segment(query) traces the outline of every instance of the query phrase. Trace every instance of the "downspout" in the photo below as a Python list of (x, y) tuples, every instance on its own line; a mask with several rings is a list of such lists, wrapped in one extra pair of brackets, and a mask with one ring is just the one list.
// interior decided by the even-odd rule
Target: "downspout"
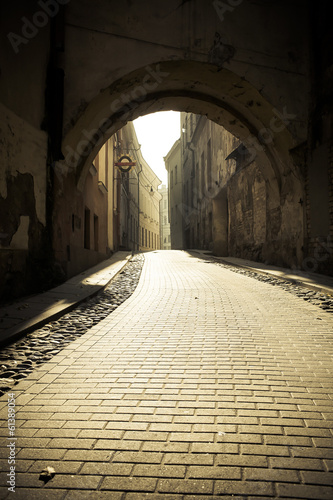
[(139, 241), (140, 235), (140, 188), (139, 175), (142, 171), (142, 166), (140, 163), (140, 172), (139, 170), (137, 174), (138, 182), (138, 225), (137, 244), (137, 249), (139, 252), (140, 244), (140, 239)]

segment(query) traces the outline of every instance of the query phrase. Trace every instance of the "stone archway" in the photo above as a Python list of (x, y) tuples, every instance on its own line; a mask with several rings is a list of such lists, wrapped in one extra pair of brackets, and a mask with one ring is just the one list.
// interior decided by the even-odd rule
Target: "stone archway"
[(294, 116), (284, 108), (279, 110), (262, 97), (256, 89), (243, 79), (226, 69), (220, 69), (214, 65), (189, 61), (168, 61), (145, 67), (133, 72), (113, 83), (90, 102), (75, 124), (64, 137), (63, 144), (64, 164), (71, 169), (75, 169), (79, 186), (84, 175), (96, 153), (106, 140), (129, 121), (141, 116), (158, 111), (168, 110), (187, 111), (205, 115), (213, 121), (221, 125), (238, 138), (243, 141), (250, 153), (260, 158), (264, 177), (280, 190), (282, 186), (282, 179), (290, 170), (300, 181), (301, 177), (290, 155), (290, 150), (297, 145), (297, 139), (293, 138), (289, 130), (289, 126)]
[[(53, 161), (61, 156), (49, 154), (61, 143), (65, 159), (56, 163), (62, 170), (72, 172), (73, 187), (82, 189), (90, 163), (103, 142), (128, 121), (151, 112), (170, 109), (190, 111), (206, 115), (241, 139), (251, 153), (255, 155), (270, 193), (269, 202), (281, 219), (285, 234), (304, 240), (304, 256), (308, 255), (316, 237), (328, 235), (329, 218), (327, 177), (330, 166), (329, 151), (330, 139), (319, 131), (329, 129), (329, 120), (322, 118), (324, 106), (314, 95), (320, 95), (320, 86), (329, 76), (329, 56), (317, 69), (311, 65), (315, 40), (328, 47), (328, 27), (323, 30), (319, 18), (323, 14), (298, 0), (288, 3), (259, 0), (255, 2), (217, 2), (169, 0), (156, 3), (152, 0), (144, 2), (101, 0), (94, 6), (87, 0), (63, 1), (41, 27), (34, 26), (42, 7), (19, 0), (13, 6), (7, 5), (2, 17), (2, 66), (0, 119), (4, 137), (0, 152), (5, 171), (0, 183), (2, 197), (6, 199), (7, 185), (18, 172), (33, 174), (36, 212), (47, 241), (51, 241), (53, 205), (51, 182)], [(298, 264), (302, 261), (302, 245), (297, 244)], [(31, 233), (36, 230), (36, 224), (30, 219)], [(311, 153), (322, 144), (324, 149), (316, 154)], [(40, 247), (46, 247), (41, 236)], [(221, 12), (221, 4), (229, 6)], [(313, 24), (314, 34), (308, 28)], [(33, 32), (26, 27), (33, 25)], [(317, 104), (316, 113), (311, 109)]]
[[(271, 104), (250, 84), (227, 69), (219, 69), (215, 65), (190, 61), (159, 62), (137, 70), (113, 83), (92, 100), (63, 140), (63, 151), (65, 158), (59, 165), (75, 173), (78, 189), (82, 191), (88, 170), (99, 149), (106, 140), (129, 121), (141, 116), (158, 111), (173, 110), (202, 114), (223, 127), (242, 141), (251, 160), (255, 159), (266, 185), (268, 209), (279, 221), (283, 237), (274, 250), (275, 254), (279, 252), (284, 255), (282, 261), (292, 265), (299, 264), (303, 257), (302, 250), (304, 235), (304, 208), (297, 202), (305, 197), (302, 176), (290, 153), (298, 143), (289, 130), (294, 116), (285, 109), (278, 110)], [(294, 245), (294, 254), (289, 260), (288, 253)]]

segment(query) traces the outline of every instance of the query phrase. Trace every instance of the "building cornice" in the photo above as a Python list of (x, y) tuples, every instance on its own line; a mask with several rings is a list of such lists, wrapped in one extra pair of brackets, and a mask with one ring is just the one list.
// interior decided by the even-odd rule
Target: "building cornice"
[(181, 139), (177, 139), (167, 154), (164, 158), (165, 165), (169, 161), (172, 155), (178, 152), (177, 150), (180, 149)]

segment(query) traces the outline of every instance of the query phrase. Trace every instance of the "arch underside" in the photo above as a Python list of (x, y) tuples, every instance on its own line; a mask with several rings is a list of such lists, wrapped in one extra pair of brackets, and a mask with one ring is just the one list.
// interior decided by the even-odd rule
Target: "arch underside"
[(129, 121), (150, 113), (169, 110), (190, 112), (203, 115), (222, 126), (239, 139), (255, 157), (265, 179), (276, 193), (280, 192), (283, 177), (290, 170), (294, 172), (294, 177), (300, 179), (300, 175), (290, 156), (290, 150), (300, 142), (289, 132), (290, 116), (283, 110), (277, 110), (252, 86), (242, 78), (225, 69), (220, 69), (211, 64), (188, 61), (171, 61), (154, 64), (137, 70), (113, 83), (101, 92), (86, 108), (74, 126), (66, 135), (63, 142), (63, 152), (65, 159), (61, 164), (75, 170), (78, 187), (82, 189), (87, 171), (98, 151), (105, 141)]

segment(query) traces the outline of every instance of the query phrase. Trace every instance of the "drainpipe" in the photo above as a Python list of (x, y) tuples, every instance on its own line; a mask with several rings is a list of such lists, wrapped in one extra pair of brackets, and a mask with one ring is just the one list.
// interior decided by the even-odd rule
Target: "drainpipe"
[(139, 170), (137, 174), (138, 180), (138, 225), (137, 244), (137, 249), (139, 252), (140, 242), (139, 244), (140, 232), (140, 188), (139, 175), (142, 171), (142, 166), (140, 163), (140, 172)]

